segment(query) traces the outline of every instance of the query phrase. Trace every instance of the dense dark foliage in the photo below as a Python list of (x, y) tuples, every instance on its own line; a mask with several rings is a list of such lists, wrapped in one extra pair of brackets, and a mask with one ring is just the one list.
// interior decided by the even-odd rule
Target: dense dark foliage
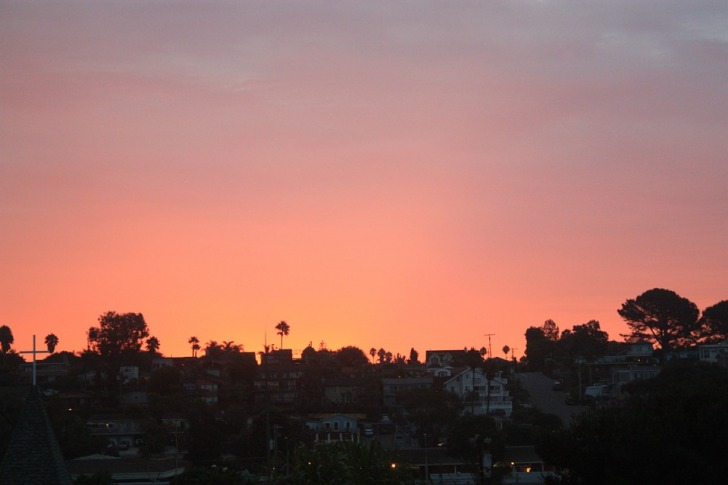
[(728, 430), (728, 370), (695, 362), (678, 361), (669, 363), (658, 377), (650, 380), (634, 382), (626, 388), (630, 395), (622, 406), (595, 410), (582, 416), (572, 427), (547, 433), (538, 448), (545, 459), (570, 471), (570, 483), (635, 485), (648, 483), (677, 484), (693, 483), (710, 484), (723, 483), (728, 472), (728, 463), (725, 459), (725, 438)]

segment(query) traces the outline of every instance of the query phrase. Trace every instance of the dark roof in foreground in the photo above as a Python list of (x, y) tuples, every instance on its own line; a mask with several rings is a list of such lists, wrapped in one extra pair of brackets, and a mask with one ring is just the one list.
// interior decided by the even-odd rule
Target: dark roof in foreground
[(73, 483), (67, 469), (59, 446), (52, 429), (51, 424), (37, 389), (31, 387), (31, 391), (26, 401), (0, 467), (0, 485), (21, 484), (31, 484), (64, 485)]

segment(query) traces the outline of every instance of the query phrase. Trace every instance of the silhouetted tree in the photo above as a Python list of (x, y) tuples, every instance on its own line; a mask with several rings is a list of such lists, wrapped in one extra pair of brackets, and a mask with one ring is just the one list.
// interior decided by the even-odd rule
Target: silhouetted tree
[(368, 364), (368, 359), (363, 351), (357, 347), (353, 346), (347, 346), (340, 349), (335, 353), (335, 357), (341, 367), (359, 367)]
[(724, 300), (705, 309), (702, 313), (699, 324), (706, 337), (706, 342), (718, 342), (728, 339), (728, 300)]
[(508, 355), (511, 349), (510, 348), (508, 345), (504, 345), (504, 346), (502, 349), (502, 350), (504, 354), (506, 359), (508, 358)]
[(223, 341), (222, 345), (222, 349), (223, 353), (239, 353), (243, 350), (243, 346), (240, 344), (235, 344), (234, 341)]
[(525, 335), (526, 341), (526, 348), (524, 352), (529, 370), (536, 371), (540, 371), (544, 369), (546, 358), (550, 350), (550, 342), (545, 336), (542, 328), (538, 327), (529, 327), (526, 331)]
[(205, 357), (214, 360), (222, 355), (223, 351), (223, 346), (213, 339), (207, 342), (205, 349)]
[(576, 357), (582, 357), (591, 360), (607, 354), (609, 338), (607, 332), (601, 330), (599, 321), (592, 320), (584, 324), (575, 326), (570, 330), (564, 330), (558, 343), (557, 350), (562, 360), (570, 362)]
[(311, 363), (316, 357), (316, 351), (313, 347), (311, 343), (302, 351), (301, 356), (301, 358), (302, 362), (307, 363)]
[[(17, 384), (19, 377), (19, 369), (25, 362), (23, 358), (12, 350), (7, 350), (9, 351), (0, 353), (0, 389), (4, 386)], [(10, 425), (7, 422), (3, 423), (2, 415), (3, 415), (2, 405), (3, 398), (0, 396), (0, 453), (2, 453), (2, 444), (4, 435), (3, 430), (3, 425)]]
[(99, 316), (99, 327), (90, 327), (89, 332), (89, 341), (92, 349), (105, 357), (117, 357), (123, 354), (139, 352), (145, 338), (149, 337), (149, 331), (142, 313), (129, 313), (121, 314), (111, 311)]
[(277, 334), (280, 335), (281, 339), (281, 349), (283, 349), (283, 338), (284, 336), (288, 336), (290, 332), (290, 328), (289, 324), (285, 321), (281, 321), (274, 327), (278, 330)]
[(193, 336), (189, 338), (188, 343), (191, 344), (192, 353), (192, 357), (197, 357), (197, 353), (200, 349), (199, 340), (196, 336)]
[(657, 288), (647, 291), (633, 299), (628, 299), (617, 312), (624, 320), (632, 332), (624, 336), (631, 342), (643, 340), (656, 343), (663, 350), (669, 350), (683, 347), (696, 342), (702, 337), (698, 321), (699, 311), (694, 303), (670, 290)]
[(86, 353), (86, 357), (92, 359), (96, 356), (100, 357), (99, 367), (106, 369), (104, 383), (107, 396), (110, 400), (108, 404), (115, 405), (118, 394), (117, 378), (122, 359), (137, 359), (140, 355), (140, 351), (145, 338), (149, 337), (149, 330), (142, 314), (138, 313), (129, 313), (121, 314), (111, 311), (99, 316), (99, 326), (90, 328), (88, 332), (89, 349)]
[(151, 354), (157, 354), (160, 347), (160, 343), (157, 337), (152, 336), (146, 340), (146, 350)]
[(2, 325), (0, 328), (0, 348), (3, 353), (7, 353), (10, 349), (14, 341), (14, 337), (12, 332), (10, 328), (6, 325)]
[(413, 348), (411, 348), (410, 353), (409, 360), (408, 358), (408, 363), (412, 365), (417, 364), (419, 364), (418, 356), (419, 356), (418, 352)]
[(54, 352), (57, 345), (58, 345), (59, 341), (58, 337), (55, 334), (51, 333), (52, 334), (48, 334), (45, 338), (45, 343), (47, 348), (50, 353)]
[(553, 320), (550, 319), (545, 321), (541, 327), (529, 327), (526, 332), (526, 349), (525, 354), (529, 369), (533, 371), (543, 371), (548, 372), (553, 368), (556, 349), (559, 336), (559, 328)]
[(552, 319), (546, 320), (541, 328), (542, 328), (545, 338), (553, 342), (557, 341), (559, 338), (559, 327)]
[(374, 363), (374, 358), (376, 357), (377, 353), (377, 349), (373, 347), (371, 347), (369, 351), (369, 355), (370, 355), (372, 359), (372, 363)]
[(385, 362), (386, 362), (387, 351), (383, 348), (380, 348), (377, 352), (378, 362), (381, 364)]

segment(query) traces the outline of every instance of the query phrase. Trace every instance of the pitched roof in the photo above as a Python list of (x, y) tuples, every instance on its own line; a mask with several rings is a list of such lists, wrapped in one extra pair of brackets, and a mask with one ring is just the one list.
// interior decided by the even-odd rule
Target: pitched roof
[(73, 483), (67, 469), (59, 446), (52, 429), (51, 424), (37, 389), (33, 387), (26, 401), (0, 467), (0, 485), (13, 484), (28, 484), (69, 485)]

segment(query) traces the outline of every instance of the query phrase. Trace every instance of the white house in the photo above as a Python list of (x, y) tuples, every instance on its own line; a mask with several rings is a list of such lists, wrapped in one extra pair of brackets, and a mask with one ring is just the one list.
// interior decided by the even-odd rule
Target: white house
[(145, 435), (141, 421), (121, 415), (92, 415), (85, 424), (90, 434), (93, 437), (106, 439), (109, 448), (115, 448), (119, 450), (121, 454), (136, 454), (136, 448)]
[(121, 366), (118, 373), (120, 382), (123, 384), (128, 383), (134, 380), (138, 380), (140, 375), (138, 366)]
[(465, 368), (446, 381), (444, 385), (445, 389), (458, 395), (463, 401), (465, 405), (464, 412), (472, 412), (476, 415), (492, 414), (510, 416), (512, 412), (512, 399), (507, 389), (508, 379), (503, 376), (501, 371), (497, 372), (493, 379), (488, 380), (482, 369)]
[(308, 416), (306, 422), (306, 426), (315, 433), (315, 440), (327, 442), (340, 441), (351, 441), (358, 442), (359, 438), (358, 425), (359, 419), (365, 417), (360, 415), (340, 414), (336, 413), (334, 414), (317, 414)]
[(699, 358), (701, 362), (718, 363), (722, 360), (728, 359), (728, 339), (721, 342), (710, 344), (702, 344), (698, 346)]

